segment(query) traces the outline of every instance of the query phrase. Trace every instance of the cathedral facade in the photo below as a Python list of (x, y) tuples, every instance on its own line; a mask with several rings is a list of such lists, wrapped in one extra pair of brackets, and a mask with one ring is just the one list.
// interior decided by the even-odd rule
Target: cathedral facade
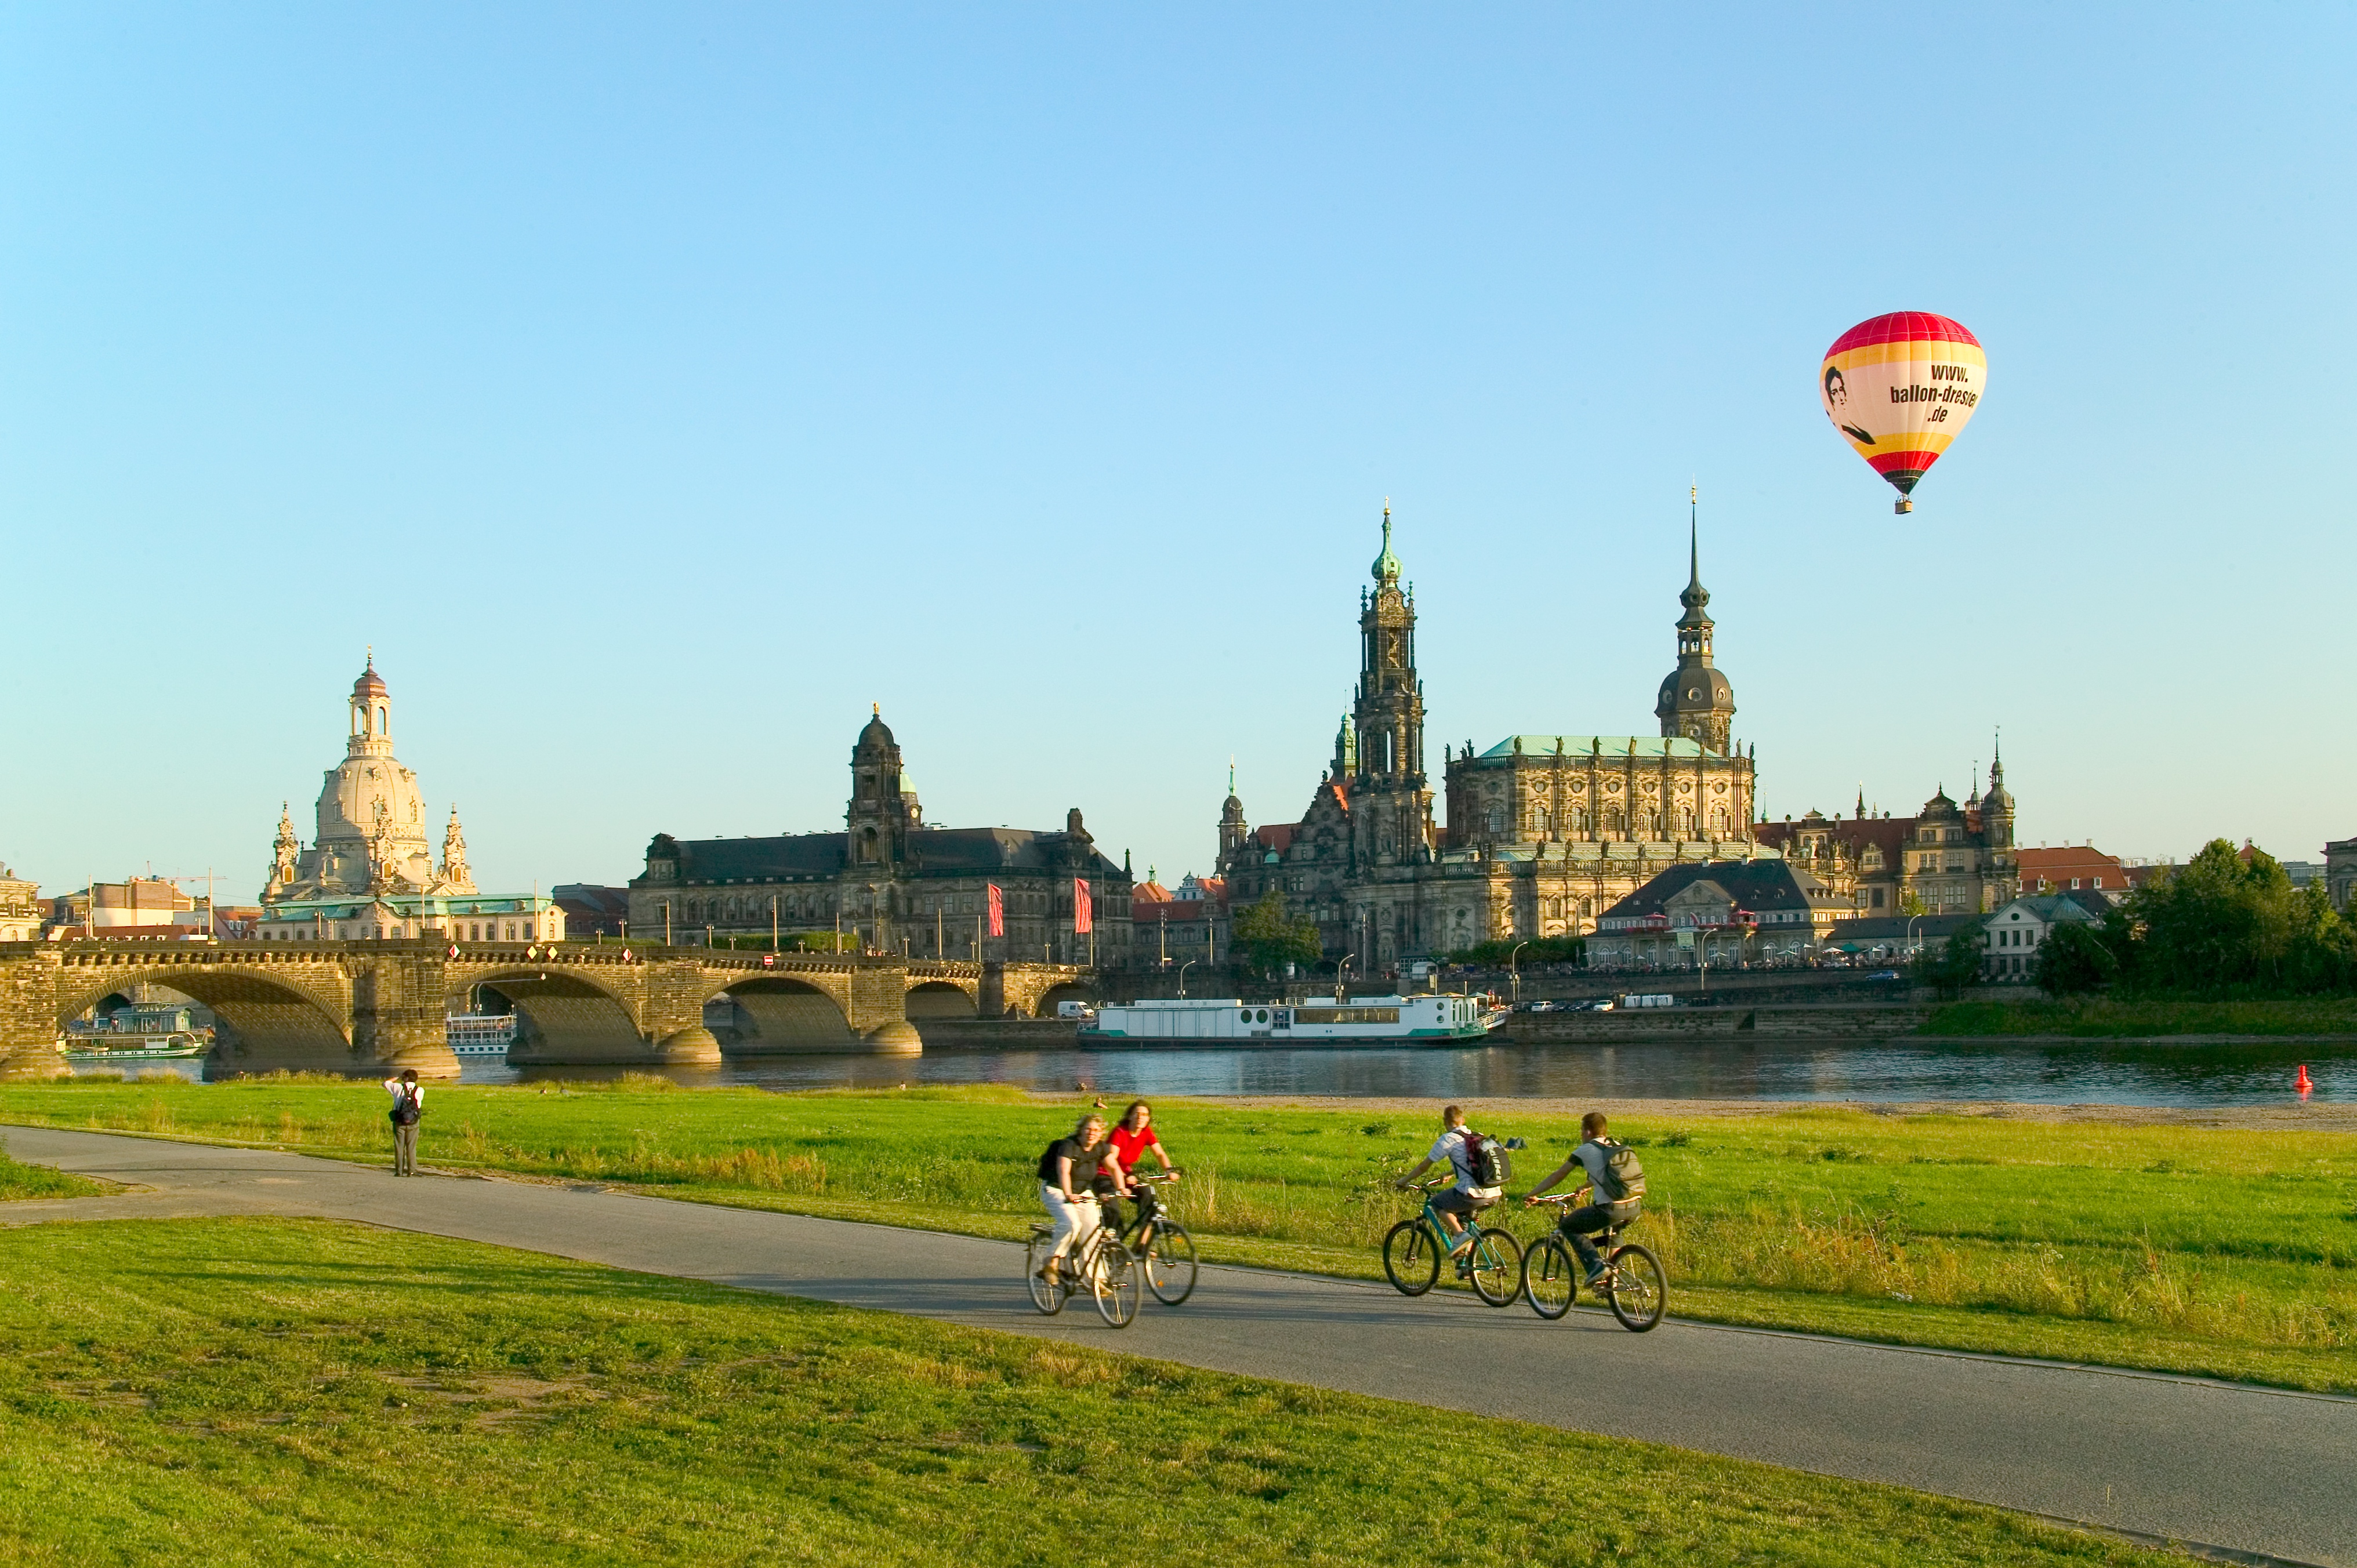
[(465, 839), (454, 805), (444, 827), (439, 865), (430, 846), (417, 776), (396, 758), (390, 732), (391, 695), (371, 658), (351, 689), (346, 759), (327, 772), (315, 809), (315, 836), (309, 847), (302, 844), (285, 804), (274, 845), (273, 867), (264, 890), (257, 935), (266, 940), (393, 940), (440, 935), (455, 941), (559, 941), (565, 935), (563, 914), (550, 898), (485, 896), (476, 887), (468, 866)]
[[(1078, 809), (1069, 811), (1062, 832), (984, 828), (952, 829), (928, 824), (895, 737), (877, 712), (859, 734), (850, 757), (851, 792), (842, 832), (684, 841), (659, 832), (648, 846), (643, 873), (629, 884), (630, 929), (648, 940), (694, 941), (775, 936), (807, 947), (905, 953), (908, 957), (1087, 964), (1114, 971), (1129, 967), (1131, 950), (1131, 872), (1098, 851)], [(1085, 886), (1092, 930), (1075, 930), (1075, 901)], [(1000, 906), (999, 931), (990, 929), (993, 896)]]
[(1714, 633), (1694, 547), (1676, 632), (1676, 663), (1657, 692), (1655, 736), (1552, 733), (1511, 736), (1484, 749), (1443, 747), (1446, 828), (1436, 822), (1425, 747), (1425, 693), (1415, 668), (1415, 600), (1393, 548), (1388, 508), (1371, 590), (1362, 590), (1359, 645), (1361, 671), (1352, 710), (1338, 731), (1332, 762), (1298, 822), (1254, 830), (1232, 787), (1221, 812), (1219, 864), (1232, 910), (1277, 890), (1294, 914), (1316, 919), (1327, 953), (1365, 972), (1491, 940), (1585, 935), (1601, 912), (1674, 865), (1775, 856), (1755, 840), (1756, 758), (1734, 742), (1731, 683), (1715, 663)]

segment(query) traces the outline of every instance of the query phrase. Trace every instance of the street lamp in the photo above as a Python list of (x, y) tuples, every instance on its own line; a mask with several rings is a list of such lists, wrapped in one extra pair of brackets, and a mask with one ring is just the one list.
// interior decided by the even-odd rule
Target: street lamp
[(1912, 934), (1916, 921), (1925, 918), (1922, 914), (1910, 917), (1907, 926), (1907, 952), (1911, 956), (1914, 951)]
[(1512, 991), (1512, 1000), (1518, 1004), (1519, 999), (1519, 977), (1517, 961), (1520, 950), (1530, 944), (1528, 940), (1516, 944), (1510, 953), (1509, 970)]
[(1350, 961), (1356, 957), (1355, 952), (1345, 956), (1337, 961), (1337, 971), (1335, 985), (1335, 999), (1338, 1005), (1345, 1000), (1345, 989), (1344, 973)]
[(1187, 970), (1199, 961), (1189, 959), (1180, 964), (1178, 974), (1178, 996), (1180, 1000), (1186, 998), (1186, 987), (1185, 977)]

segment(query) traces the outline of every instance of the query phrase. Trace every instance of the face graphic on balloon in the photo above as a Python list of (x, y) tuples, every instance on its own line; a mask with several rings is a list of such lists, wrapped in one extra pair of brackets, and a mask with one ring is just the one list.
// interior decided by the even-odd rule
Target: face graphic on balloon
[(1875, 444), (1874, 436), (1849, 422), (1848, 400), (1846, 380), (1838, 368), (1828, 367), (1824, 374), (1824, 393), (1829, 415), (1839, 429), (1854, 440), (1869, 446)]

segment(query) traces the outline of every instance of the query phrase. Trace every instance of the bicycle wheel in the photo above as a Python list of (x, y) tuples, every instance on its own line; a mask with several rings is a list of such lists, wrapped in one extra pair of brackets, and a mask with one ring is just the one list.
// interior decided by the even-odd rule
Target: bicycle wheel
[(1534, 1242), (1523, 1257), (1522, 1282), (1523, 1292), (1534, 1312), (1544, 1319), (1556, 1320), (1567, 1314), (1575, 1298), (1578, 1275), (1570, 1251), (1559, 1239), (1550, 1234)]
[(1098, 1312), (1113, 1327), (1125, 1327), (1136, 1316), (1141, 1300), (1140, 1270), (1133, 1254), (1120, 1241), (1109, 1240), (1100, 1250), (1092, 1266), (1091, 1280)]
[(1405, 1219), (1394, 1225), (1387, 1234), (1383, 1245), (1383, 1262), (1388, 1279), (1401, 1294), (1414, 1297), (1428, 1292), (1437, 1280), (1440, 1254), (1420, 1219)]
[(1196, 1284), (1199, 1273), (1196, 1249), (1190, 1236), (1178, 1224), (1161, 1219), (1151, 1223), (1141, 1239), (1143, 1268), (1146, 1283), (1160, 1303), (1174, 1306), (1187, 1300)]
[(1471, 1250), (1471, 1283), (1476, 1294), (1488, 1305), (1501, 1308), (1510, 1305), (1520, 1295), (1522, 1254), (1519, 1245), (1509, 1232), (1495, 1228), (1481, 1230)]
[(1646, 1248), (1631, 1244), (1620, 1247), (1610, 1256), (1611, 1272), (1605, 1284), (1611, 1311), (1623, 1326), (1632, 1332), (1645, 1332), (1659, 1324), (1667, 1304), (1665, 1276), (1658, 1258)]
[(1052, 1247), (1052, 1240), (1048, 1236), (1033, 1235), (1027, 1249), (1026, 1266), (1027, 1282), (1033, 1305), (1042, 1315), (1052, 1316), (1060, 1312), (1064, 1305), (1065, 1294), (1061, 1288), (1041, 1275)]

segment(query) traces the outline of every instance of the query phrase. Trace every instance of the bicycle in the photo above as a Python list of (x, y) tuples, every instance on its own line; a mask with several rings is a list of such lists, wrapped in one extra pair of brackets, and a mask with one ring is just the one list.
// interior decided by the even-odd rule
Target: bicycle
[[(1640, 1243), (1619, 1244), (1619, 1237), (1635, 1217), (1596, 1233), (1605, 1269), (1592, 1284), (1604, 1297), (1617, 1321), (1631, 1332), (1644, 1333), (1658, 1326), (1666, 1306), (1666, 1276), (1657, 1255)], [(1577, 1259), (1559, 1228), (1533, 1242), (1523, 1256), (1521, 1287), (1534, 1312), (1546, 1320), (1561, 1319), (1573, 1305), (1581, 1273)], [(1557, 1206), (1559, 1219), (1575, 1195), (1546, 1195), (1538, 1201)]]
[[(1146, 1284), (1159, 1302), (1173, 1306), (1182, 1304), (1194, 1290), (1199, 1272), (1197, 1251), (1189, 1234), (1157, 1202), (1150, 1216), (1141, 1218), (1122, 1239), (1143, 1268)], [(1180, 1172), (1175, 1169), (1157, 1175), (1130, 1174), (1132, 1185), (1176, 1183)]]
[(1110, 1326), (1124, 1328), (1135, 1317), (1140, 1303), (1137, 1261), (1122, 1240), (1102, 1226), (1092, 1231), (1077, 1258), (1068, 1255), (1051, 1279), (1045, 1271), (1053, 1247), (1054, 1225), (1043, 1222), (1033, 1222), (1026, 1255), (1027, 1283), (1033, 1305), (1044, 1316), (1060, 1314), (1070, 1296), (1086, 1287), (1091, 1293), (1100, 1314)]
[[(1421, 1214), (1393, 1226), (1383, 1242), (1383, 1262), (1389, 1282), (1405, 1295), (1418, 1296), (1429, 1291), (1437, 1281), (1441, 1259), (1464, 1234), (1450, 1234), (1429, 1194), (1454, 1184), (1448, 1177), (1409, 1187), (1426, 1194)], [(1459, 1264), (1459, 1274), (1468, 1278), (1477, 1296), (1488, 1305), (1500, 1308), (1510, 1305), (1522, 1291), (1522, 1251), (1511, 1233), (1500, 1229), (1474, 1227), (1469, 1222), (1474, 1240)]]

